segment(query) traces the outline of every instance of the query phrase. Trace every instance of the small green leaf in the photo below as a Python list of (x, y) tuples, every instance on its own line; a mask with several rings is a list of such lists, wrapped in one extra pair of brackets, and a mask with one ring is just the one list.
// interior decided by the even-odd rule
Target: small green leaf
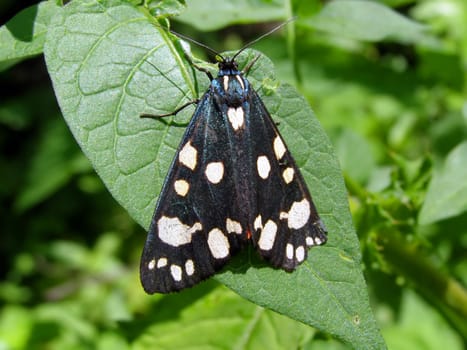
[(8, 304), (2, 307), (0, 314), (0, 346), (4, 349), (23, 349), (27, 347), (29, 338), (34, 331), (34, 320), (31, 311), (25, 307)]
[(146, 6), (149, 8), (151, 14), (155, 16), (155, 17), (167, 15), (171, 16), (175, 16), (180, 14), (186, 9), (186, 5), (184, 0), (167, 0), (163, 1), (155, 0), (151, 0), (153, 1), (148, 1)]
[(429, 185), (425, 200), (422, 208), (420, 212), (419, 220), (421, 224), (428, 224), (464, 213), (467, 209), (467, 166), (467, 142), (463, 142), (452, 150), (448, 155), (442, 168), (434, 174), (433, 178)]
[(38, 54), (42, 52), (48, 26), (51, 18), (59, 8), (54, 1), (45, 1), (27, 8), (19, 13), (4, 25), (0, 29), (0, 70), (3, 70), (24, 59)]
[(359, 40), (370, 41), (393, 40), (395, 41), (416, 43), (423, 39), (427, 39), (426, 27), (397, 13), (388, 7), (376, 2), (371, 1), (353, 0), (338, 1), (336, 0), (326, 4), (319, 14), (305, 22), (312, 27), (333, 34)]
[(364, 137), (350, 129), (343, 129), (337, 140), (336, 146), (336, 150), (339, 156), (341, 166), (347, 175), (361, 183), (366, 183), (375, 167), (375, 161), (370, 144)]
[[(140, 113), (159, 114), (169, 112), (197, 96), (192, 70), (188, 68), (167, 33), (154, 25), (139, 11), (127, 3), (114, 0), (103, 2), (76, 0), (69, 4), (56, 16), (48, 33), (45, 48), (46, 61), (63, 115), (79, 144), (112, 194), (144, 228), (149, 225), (159, 191), (185, 128), (178, 125), (189, 120), (194, 108), (187, 108), (175, 117), (177, 124), (171, 125), (172, 119), (156, 120), (141, 120)], [(381, 349), (385, 347), (370, 310), (366, 288), (360, 266), (361, 262), (358, 241), (353, 228), (348, 207), (346, 192), (336, 157), (329, 140), (321, 128), (306, 101), (291, 86), (283, 85), (271, 90), (274, 68), (271, 62), (263, 55), (250, 72), (249, 78), (253, 86), (258, 90), (275, 121), (280, 122), (280, 129), (307, 181), (321, 215), (329, 230), (329, 241), (325, 246), (311, 249), (309, 259), (294, 274), (270, 268), (258, 261), (256, 253), (246, 251), (238, 257), (216, 278), (247, 299), (332, 334), (358, 349)], [(247, 50), (238, 59), (240, 67), (253, 58), (255, 53)], [(267, 81), (267, 95), (262, 94), (262, 81)], [(206, 87), (209, 81), (203, 76), (199, 83)]]
[(43, 125), (41, 136), (33, 151), (33, 155), (25, 176), (25, 182), (22, 186), (14, 204), (15, 208), (20, 211), (24, 211), (38, 204), (55, 193), (70, 180), (73, 175), (91, 170), (90, 164), (80, 151), (74, 142), (69, 136), (69, 132), (61, 119), (57, 118)]
[(285, 4), (284, 0), (256, 1), (242, 0), (238, 0), (234, 2), (228, 1), (215, 1), (193, 0), (187, 0), (188, 7), (186, 11), (182, 13), (176, 20), (187, 23), (200, 30), (205, 31), (211, 31), (222, 28), (232, 24), (249, 23), (272, 21), (281, 21), (285, 20), (284, 13)]

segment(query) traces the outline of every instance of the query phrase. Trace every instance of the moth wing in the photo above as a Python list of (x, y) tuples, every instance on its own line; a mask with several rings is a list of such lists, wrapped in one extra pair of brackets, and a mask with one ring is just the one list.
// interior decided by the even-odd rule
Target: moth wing
[(253, 241), (262, 257), (276, 267), (291, 271), (307, 259), (308, 247), (324, 244), (327, 240), (326, 229), (319, 216), (303, 177), (270, 115), (256, 92), (252, 91), (252, 97), (250, 102), (251, 128), (255, 133), (251, 151), (256, 162), (259, 179), (257, 186), (257, 201), (258, 215), (254, 223)]
[(141, 258), (140, 277), (144, 290), (151, 294), (156, 292), (165, 293), (176, 291), (192, 286), (209, 277), (222, 268), (232, 255), (238, 251), (247, 238), (239, 227), (239, 223), (229, 219), (232, 208), (230, 204), (236, 202), (235, 193), (231, 191), (233, 187), (233, 178), (226, 175), (232, 172), (227, 140), (227, 131), (220, 111), (215, 108), (213, 92), (208, 91), (200, 101), (183, 137), (167, 176), (157, 203)]

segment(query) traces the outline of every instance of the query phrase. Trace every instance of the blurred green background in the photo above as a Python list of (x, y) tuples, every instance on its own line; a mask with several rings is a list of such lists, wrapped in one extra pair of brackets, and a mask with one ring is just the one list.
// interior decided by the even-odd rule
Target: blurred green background
[[(269, 22), (279, 22), (296, 14), (300, 18), (284, 30), (285, 35), (273, 35), (254, 45), (274, 62), (278, 79), (293, 84), (307, 98), (337, 151), (346, 182), (354, 221), (359, 236), (372, 307), (389, 349), (465, 349), (467, 334), (467, 141), (467, 2), (463, 0), (392, 0), (371, 2), (375, 7), (348, 0), (349, 12), (341, 12), (331, 1), (197, 1), (173, 1), (146, 3), (154, 14), (184, 12), (172, 24), (175, 30), (221, 51), (238, 48), (270, 29)], [(192, 349), (244, 348), (249, 349), (346, 349), (343, 344), (323, 333), (249, 303), (213, 280), (173, 296), (147, 297), (139, 284), (138, 271), (139, 257), (146, 234), (112, 198), (80, 150), (62, 118), (39, 48), (18, 58), (6, 57), (6, 32), (15, 15), (35, 2), (3, 0), (0, 5), (0, 88), (0, 224), (0, 349)], [(221, 323), (223, 313), (238, 321), (234, 326)], [(220, 327), (214, 340), (211, 327)], [(180, 340), (179, 329), (188, 330)], [(206, 343), (196, 343), (203, 336)], [(193, 48), (199, 56), (202, 49)]]

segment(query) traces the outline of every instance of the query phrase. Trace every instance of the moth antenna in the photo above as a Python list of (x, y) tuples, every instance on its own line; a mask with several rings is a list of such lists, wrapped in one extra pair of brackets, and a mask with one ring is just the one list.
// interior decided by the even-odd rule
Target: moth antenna
[(167, 29), (170, 33), (184, 40), (188, 41), (197, 45), (204, 48), (213, 54), (214, 54), (216, 58), (217, 56), (224, 60), (224, 57), (219, 53), (210, 47), (196, 40), (176, 32), (170, 29)]
[(275, 32), (279, 30), (290, 23), (290, 22), (294, 21), (297, 17), (293, 17), (275, 27), (269, 31), (257, 38), (243, 46), (232, 58), (232, 60), (236, 60), (234, 59), (242, 52), (249, 47), (253, 45), (264, 38)]

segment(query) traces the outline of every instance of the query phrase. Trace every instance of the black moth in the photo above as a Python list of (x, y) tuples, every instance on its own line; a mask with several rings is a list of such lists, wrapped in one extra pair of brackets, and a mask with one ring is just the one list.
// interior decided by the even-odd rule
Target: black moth
[(164, 183), (152, 220), (140, 263), (140, 276), (144, 290), (148, 293), (168, 293), (190, 287), (216, 273), (247, 243), (251, 242), (261, 256), (273, 266), (291, 272), (307, 258), (307, 250), (311, 246), (324, 244), (327, 240), (325, 227), (320, 219), (305, 182), (301, 174), (261, 99), (244, 76), (257, 59), (246, 66), (243, 72), (239, 70), (235, 59), (244, 48), (231, 58), (225, 58), (219, 55), (218, 75), (215, 79), (205, 70), (211, 82), (210, 87), (198, 102), (197, 107), (183, 137)]

